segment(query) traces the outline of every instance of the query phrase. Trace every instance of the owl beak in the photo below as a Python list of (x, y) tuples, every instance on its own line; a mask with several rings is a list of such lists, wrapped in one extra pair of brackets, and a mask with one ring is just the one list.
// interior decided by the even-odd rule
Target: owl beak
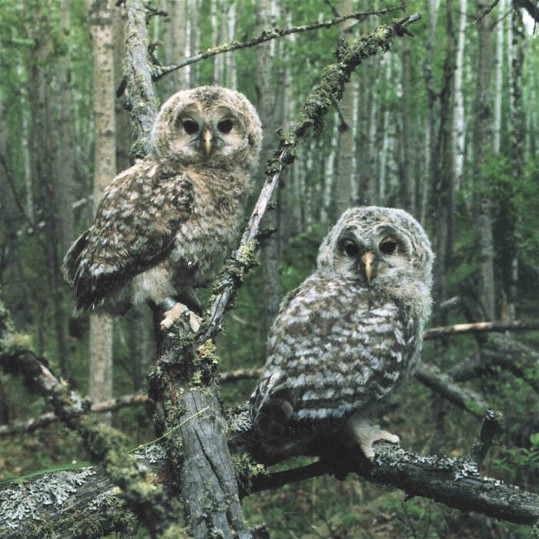
[(203, 134), (203, 140), (204, 152), (206, 157), (210, 157), (212, 149), (212, 141), (213, 137), (211, 131), (208, 129), (206, 129)]
[(367, 251), (361, 258), (361, 264), (368, 284), (371, 281), (373, 274), (374, 259), (375, 255), (372, 251)]

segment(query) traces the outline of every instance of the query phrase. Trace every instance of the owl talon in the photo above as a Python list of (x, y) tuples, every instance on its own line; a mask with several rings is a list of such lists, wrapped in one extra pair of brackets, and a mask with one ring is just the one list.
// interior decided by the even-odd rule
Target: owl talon
[(184, 304), (177, 302), (169, 309), (164, 313), (164, 317), (160, 324), (161, 330), (168, 330), (182, 315), (186, 318), (193, 333), (197, 333), (201, 324), (201, 318), (190, 310)]
[(372, 425), (368, 422), (364, 420), (355, 420), (352, 417), (351, 426), (352, 434), (359, 445), (366, 458), (373, 462), (375, 456), (372, 444), (377, 441), (385, 441), (396, 444), (400, 444), (400, 438), (396, 435), (380, 429), (379, 425)]

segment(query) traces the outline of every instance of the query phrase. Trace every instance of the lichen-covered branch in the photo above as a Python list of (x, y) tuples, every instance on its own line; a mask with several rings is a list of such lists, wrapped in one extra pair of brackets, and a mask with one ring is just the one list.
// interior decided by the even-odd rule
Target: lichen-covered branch
[(36, 356), (28, 349), (21, 345), (22, 338), (17, 336), (13, 331), (8, 312), (0, 304), (0, 369), (9, 374), (21, 376), (30, 392), (43, 396), (66, 426), (79, 435), (90, 458), (101, 465), (110, 478), (113, 484), (121, 489), (121, 496), (153, 534), (168, 529), (171, 516), (181, 514), (179, 504), (167, 499), (162, 488), (149, 481), (146, 470), (135, 457), (127, 453), (123, 435), (111, 427), (92, 421), (86, 414), (90, 407), (90, 401), (80, 396), (54, 374), (45, 361)]
[(335, 474), (340, 477), (353, 472), (374, 483), (393, 486), (402, 490), (409, 496), (422, 496), (463, 511), (473, 511), (495, 518), (515, 523), (531, 525), (539, 523), (539, 496), (498, 480), (480, 475), (472, 461), (465, 459), (416, 455), (400, 447), (379, 441), (375, 446), (375, 459), (372, 465), (366, 463), (345, 467), (336, 465), (335, 461), (320, 461), (308, 467), (257, 477), (252, 480), (252, 492), (280, 487), (293, 481), (306, 479), (322, 475)]
[[(539, 495), (482, 475), (477, 471), (477, 464), (482, 460), (497, 429), (490, 428), (498, 422), (496, 416), (486, 419), (477, 443), (467, 458), (453, 458), (433, 456), (420, 456), (395, 445), (379, 442), (374, 445), (375, 457), (373, 464), (358, 459), (353, 456), (319, 460), (309, 465), (280, 472), (238, 478), (241, 483), (250, 487), (243, 495), (253, 494), (322, 475), (333, 475), (343, 479), (348, 473), (356, 473), (366, 480), (400, 489), (411, 496), (421, 496), (467, 512), (472, 511), (510, 522), (531, 525), (539, 523)], [(8, 536), (14, 521), (18, 523), (20, 536), (36, 536), (29, 532), (40, 530), (61, 535), (73, 523), (72, 530), (85, 529), (84, 537), (99, 537), (90, 524), (95, 521), (98, 530), (111, 531), (120, 529), (116, 520), (121, 517), (124, 523), (122, 530), (136, 525), (134, 518), (120, 499), (109, 478), (97, 468), (85, 468), (77, 471), (51, 473), (39, 479), (30, 479), (0, 491), (0, 536)], [(160, 447), (153, 445), (136, 455), (158, 483), (167, 479), (167, 457)]]
[(225, 43), (215, 47), (206, 50), (170, 66), (156, 67), (155, 69), (154, 80), (158, 80), (164, 76), (172, 72), (192, 64), (212, 57), (216, 55), (256, 46), (271, 40), (281, 38), (290, 35), (323, 28), (328, 28), (339, 24), (350, 19), (355, 19), (360, 21), (372, 15), (384, 15), (395, 11), (404, 9), (404, 2), (399, 5), (388, 8), (376, 10), (354, 12), (346, 15), (334, 17), (334, 19), (325, 21), (282, 29), (274, 28), (266, 30), (260, 35), (254, 38), (240, 42)]
[(373, 33), (356, 39), (349, 48), (341, 51), (339, 61), (326, 68), (320, 81), (307, 98), (299, 112), (298, 119), (290, 131), (282, 134), (280, 146), (273, 159), (269, 160), (266, 167), (267, 177), (236, 252), (232, 256), (229, 268), (222, 273), (216, 296), (209, 310), (204, 325), (197, 338), (198, 342), (202, 342), (213, 337), (220, 330), (222, 318), (232, 300), (235, 296), (245, 273), (252, 264), (252, 254), (259, 231), (259, 226), (286, 165), (290, 164), (294, 161), (298, 142), (312, 131), (319, 133), (323, 127), (325, 117), (331, 107), (342, 98), (345, 86), (354, 70), (366, 59), (380, 52), (387, 52), (395, 38), (408, 33), (407, 27), (421, 18), (420, 14), (414, 14), (400, 20), (378, 27)]

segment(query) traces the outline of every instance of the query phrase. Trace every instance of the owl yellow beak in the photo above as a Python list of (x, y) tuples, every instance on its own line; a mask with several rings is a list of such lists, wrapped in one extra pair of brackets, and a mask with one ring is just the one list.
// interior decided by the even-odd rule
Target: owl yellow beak
[(208, 157), (211, 155), (212, 147), (212, 141), (213, 137), (211, 131), (207, 128), (203, 134), (203, 138), (204, 152), (206, 157)]
[(373, 264), (375, 255), (372, 251), (368, 251), (361, 257), (361, 262), (364, 270), (364, 274), (369, 284), (373, 275)]

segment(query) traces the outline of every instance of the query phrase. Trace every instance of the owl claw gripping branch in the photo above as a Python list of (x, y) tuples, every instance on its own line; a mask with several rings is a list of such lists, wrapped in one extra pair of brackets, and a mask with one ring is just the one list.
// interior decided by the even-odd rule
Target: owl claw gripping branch
[(431, 300), (430, 293), (433, 256), (427, 236), (417, 221), (403, 210), (375, 207), (361, 207), (347, 210), (320, 245), (316, 271), (285, 299), (272, 329), (268, 343), (268, 356), (262, 377), (251, 398), (250, 413), (255, 432), (260, 442), (253, 451), (261, 461), (271, 463), (296, 455), (335, 455), (335, 451), (345, 447), (358, 447), (370, 461), (374, 458), (373, 443), (380, 440), (398, 443), (399, 437), (369, 423), (368, 418), (375, 418), (384, 407), (384, 402), (402, 383), (419, 359), (424, 325), (430, 313)]
[[(194, 289), (212, 278), (221, 265), (237, 239), (246, 200), (252, 181), (250, 172), (258, 160), (262, 135), (260, 120), (253, 106), (242, 94), (225, 88), (208, 86), (176, 93), (163, 106), (152, 129), (152, 153), (117, 176), (105, 191), (97, 210), (94, 222), (72, 245), (64, 260), (63, 271), (65, 279), (73, 288), (78, 309), (103, 311), (120, 315), (133, 304), (146, 302), (155, 307), (172, 298), (177, 305), (168, 307), (160, 327), (167, 328), (188, 309), (199, 309)], [(194, 332), (199, 328), (199, 318), (191, 311), (189, 323)]]

